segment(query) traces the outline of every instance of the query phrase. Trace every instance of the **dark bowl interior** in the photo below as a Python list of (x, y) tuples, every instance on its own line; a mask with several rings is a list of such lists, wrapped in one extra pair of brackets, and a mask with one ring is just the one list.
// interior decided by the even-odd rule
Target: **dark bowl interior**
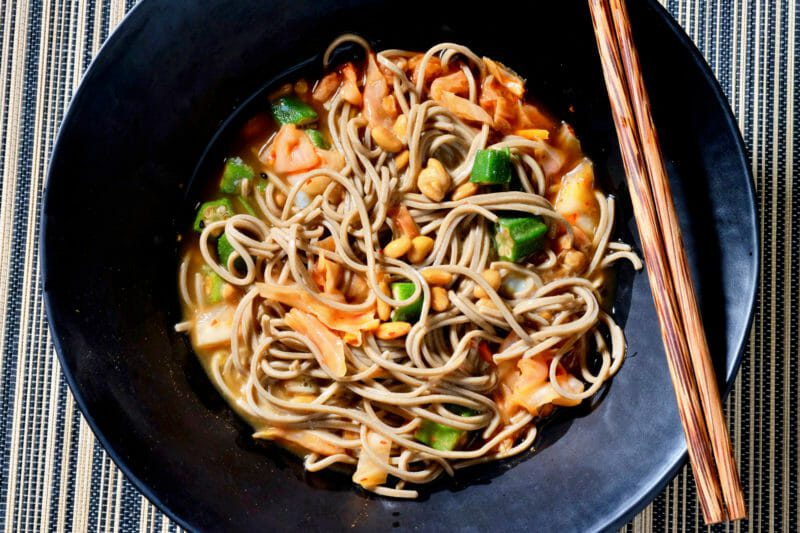
[[(88, 71), (64, 121), (52, 160), (43, 213), (44, 287), (49, 318), (62, 366), (83, 413), (115, 461), (147, 496), (185, 527), (199, 529), (385, 528), (392, 526), (432, 530), (457, 527), (510, 530), (532, 525), (550, 530), (587, 530), (618, 526), (655, 495), (682, 463), (685, 448), (646, 276), (621, 268), (615, 310), (629, 340), (629, 357), (613, 383), (590, 405), (547, 425), (534, 452), (505, 463), (466, 472), (424, 490), (422, 501), (394, 501), (357, 492), (345, 475), (305, 475), (298, 461), (275, 447), (253, 443), (246, 428), (216, 395), (194, 358), (187, 340), (171, 328), (180, 319), (176, 287), (177, 235), (193, 205), (192, 176), (200, 161), (218, 162), (222, 154), (210, 141), (227, 119), (233, 123), (271, 80), (307, 60), (310, 69), (318, 68), (321, 50), (338, 34), (352, 30), (371, 40), (376, 48), (397, 47), (422, 50), (444, 39), (466, 44), (478, 53), (498, 58), (527, 77), (531, 93), (557, 115), (571, 122), (609, 190), (619, 196), (618, 236), (637, 241), (586, 2), (529, 2), (483, 15), (448, 4), (427, 2), (255, 0), (188, 2), (145, 0), (133, 10)], [(665, 12), (652, 2), (630, 2), (633, 22), (719, 377), (724, 387), (732, 382), (751, 316), (757, 267), (755, 213), (748, 171), (737, 129), (718, 87), (696, 50)]]

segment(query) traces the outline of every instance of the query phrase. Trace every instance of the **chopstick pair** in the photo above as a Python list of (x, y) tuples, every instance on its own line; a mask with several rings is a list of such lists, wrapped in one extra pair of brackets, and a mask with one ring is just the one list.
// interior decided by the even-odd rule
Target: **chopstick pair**
[(742, 490), (726, 426), (718, 388), (690, 273), (664, 163), (650, 110), (649, 99), (644, 85), (624, 0), (588, 0), (604, 74), (624, 164), (635, 217), (640, 234), (652, 292), (659, 319), (671, 377), (688, 446), (689, 455), (706, 524), (746, 518), (746, 512)]

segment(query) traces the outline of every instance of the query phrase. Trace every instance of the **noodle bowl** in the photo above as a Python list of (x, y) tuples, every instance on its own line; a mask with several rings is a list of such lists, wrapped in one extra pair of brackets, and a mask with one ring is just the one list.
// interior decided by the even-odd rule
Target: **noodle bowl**
[[(303, 456), (306, 470), (317, 471), (337, 465), (352, 470), (354, 483), (384, 496), (416, 498), (418, 486), (473, 464), (510, 457), (533, 447), (538, 423), (557, 406), (572, 407), (591, 396), (621, 367), (625, 352), (624, 334), (600, 303), (608, 265), (623, 258), (642, 268), (628, 245), (612, 241), (615, 201), (596, 188), (591, 164), (568, 125), (557, 122), (524, 99), (524, 82), (511, 70), (460, 45), (442, 42), (423, 54), (398, 50), (373, 51), (362, 38), (347, 34), (333, 42), (323, 58), (329, 73), (312, 87), (304, 80), (280, 89), (271, 97), (273, 118), (257, 116), (244, 127), (245, 149), (227, 162), (220, 182), (221, 199), (201, 205), (194, 233), (188, 232), (178, 280), (186, 319), (175, 328), (187, 332), (213, 383), (234, 409), (255, 428), (254, 438), (273, 440)], [(366, 50), (364, 65), (328, 65), (333, 49), (346, 42), (356, 42)], [(282, 126), (274, 136), (273, 120)]]

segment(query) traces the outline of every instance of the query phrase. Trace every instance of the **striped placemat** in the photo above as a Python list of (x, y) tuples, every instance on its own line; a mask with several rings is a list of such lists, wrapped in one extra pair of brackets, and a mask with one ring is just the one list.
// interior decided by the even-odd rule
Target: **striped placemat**
[[(57, 129), (72, 93), (94, 54), (134, 1), (126, 0), (0, 0), (0, 166), (0, 346), (0, 526), (6, 531), (68, 530), (73, 531), (170, 531), (178, 529), (128, 483), (100, 447), (78, 411), (63, 378), (52, 347), (41, 300), (38, 217), (45, 173)], [(800, 207), (793, 193), (794, 149), (800, 149), (795, 69), (798, 56), (797, 25), (800, 13), (797, 0), (661, 0), (693, 39), (713, 69), (731, 103), (750, 154), (760, 218), (763, 266), (756, 316), (740, 374), (726, 407), (750, 512), (750, 521), (714, 530), (797, 530), (800, 524), (798, 480), (798, 413), (800, 406), (800, 379), (794, 357), (798, 352), (796, 303), (798, 298)], [(702, 527), (690, 471), (685, 467), (660, 496), (625, 529), (631, 531), (696, 530)]]

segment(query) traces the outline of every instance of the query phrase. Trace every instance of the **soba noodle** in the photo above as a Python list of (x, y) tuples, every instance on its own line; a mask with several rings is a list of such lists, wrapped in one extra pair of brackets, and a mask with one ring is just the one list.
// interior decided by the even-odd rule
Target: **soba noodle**
[[(512, 72), (456, 44), (442, 42), (423, 54), (387, 49), (372, 56), (387, 83), (389, 101), (406, 125), (393, 130), (404, 151), (387, 152), (376, 140), (376, 130), (361, 107), (348, 101), (344, 78), (324, 104), (332, 152), (340, 154), (340, 163), (286, 176), (264, 163), (261, 187), (257, 177), (240, 181), (237, 193), (255, 202), (255, 215), (244, 212), (205, 224), (196, 245), (188, 246), (178, 277), (186, 318), (175, 329), (188, 332), (215, 386), (255, 430), (254, 437), (274, 440), (303, 455), (309, 472), (338, 466), (356, 470), (354, 481), (368, 490), (390, 497), (417, 497), (416, 487), (465, 467), (522, 453), (534, 444), (538, 422), (557, 405), (574, 405), (594, 394), (619, 369), (625, 354), (624, 334), (600, 303), (607, 266), (623, 258), (639, 269), (642, 263), (626, 244), (611, 241), (615, 201), (592, 188), (589, 192), (596, 214), (590, 235), (556, 208), (552, 199), (567, 168), (548, 173), (541, 161), (562, 155), (552, 141), (497, 131), (490, 125), (458, 116), (446, 102), (432, 98), (427, 70), (432, 63), (441, 72), (462, 73), (468, 82), (462, 98), (477, 106), (488, 76), (516, 78)], [(493, 225), (508, 213), (539, 217), (549, 226), (546, 248), (521, 262), (497, 259)], [(470, 176), (478, 150), (509, 148), (519, 191), (471, 185)], [(388, 253), (389, 243), (409, 230), (400, 216), (410, 216), (420, 235), (433, 239), (431, 250), (416, 262)], [(420, 191), (418, 179), (432, 157), (441, 162), (450, 178), (446, 196), (437, 201)], [(421, 297), (419, 316), (406, 333), (390, 339), (393, 326), (384, 313)], [(216, 274), (224, 283), (222, 303), (208, 301), (205, 272)], [(444, 428), (459, 439), (455, 446), (434, 445), (420, 433)], [(363, 46), (368, 57), (373, 53), (364, 39), (347, 34), (333, 42), (323, 58), (327, 66), (334, 48), (348, 42)], [(386, 290), (389, 282), (412, 281), (413, 295), (400, 299)], [(233, 251), (222, 265), (218, 241), (224, 235)], [(272, 136), (257, 151), (262, 162), (277, 141)], [(499, 274), (500, 287), (484, 274), (488, 269)], [(527, 371), (544, 369), (532, 386)], [(333, 349), (343, 354), (343, 361), (331, 363)], [(357, 80), (358, 89), (367, 96), (366, 80)], [(588, 160), (577, 158), (571, 166), (589, 165)], [(354, 331), (354, 317), (366, 317)], [(298, 316), (310, 322), (303, 327), (297, 325)], [(302, 313), (290, 313), (293, 301)], [(566, 124), (557, 130), (572, 135)], [(436, 276), (449, 282), (430, 282)], [(349, 327), (330, 327), (338, 321)]]

